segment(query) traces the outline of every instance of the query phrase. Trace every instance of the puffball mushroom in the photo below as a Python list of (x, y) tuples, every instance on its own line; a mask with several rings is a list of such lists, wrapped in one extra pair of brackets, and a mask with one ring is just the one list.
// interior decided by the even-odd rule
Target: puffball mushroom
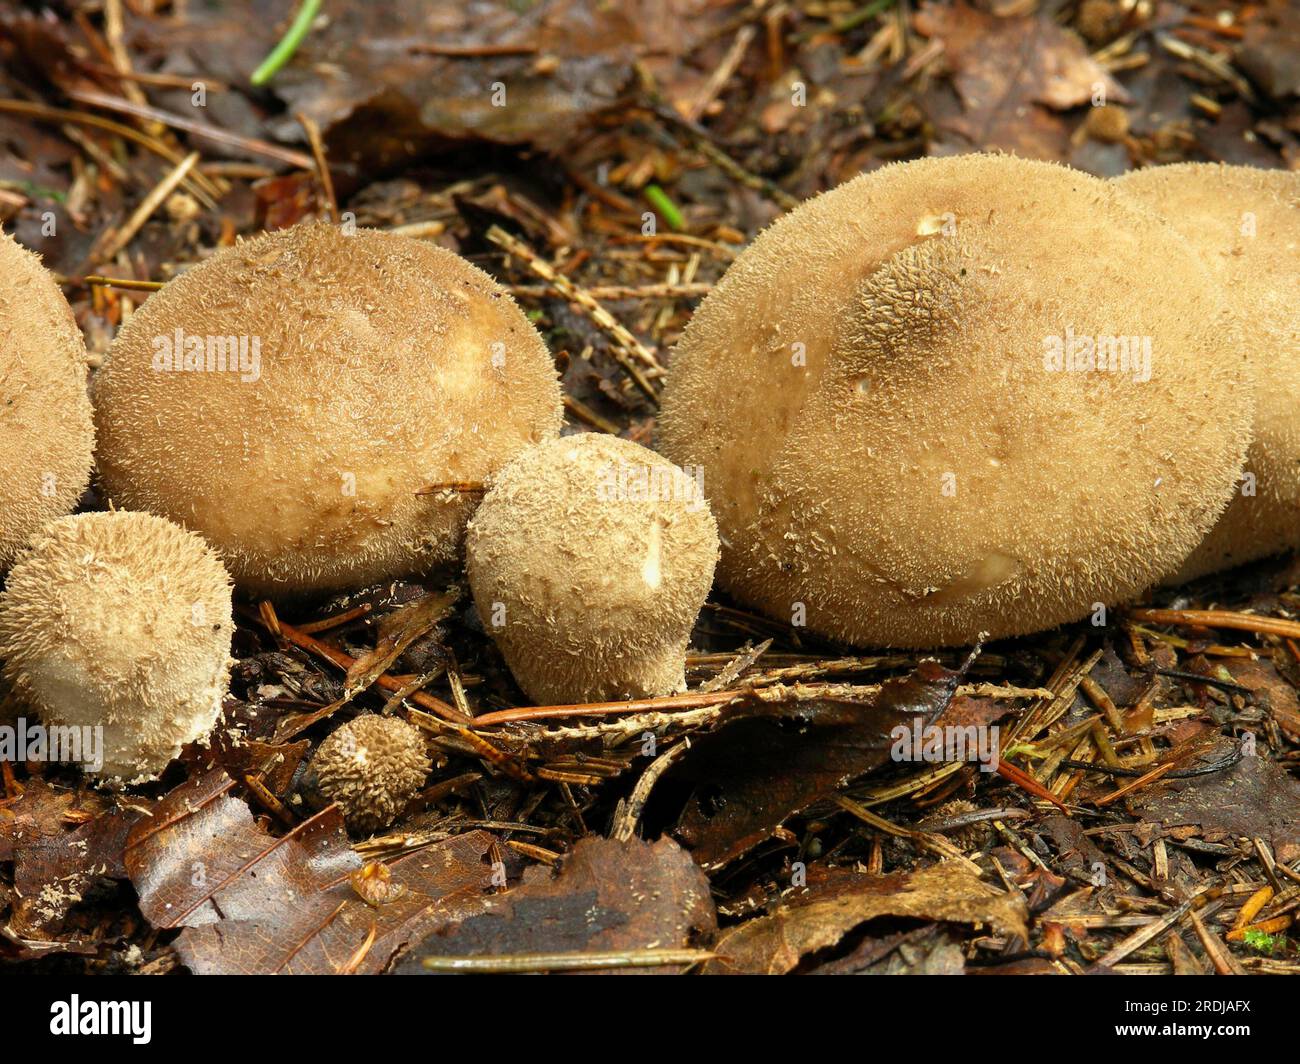
[(1022, 634), (1072, 621), (1136, 594), (1177, 567), (1210, 528), (1231, 495), (1248, 439), (1253, 400), (1247, 368), (1212, 276), (1185, 241), (1151, 212), (1108, 183), (1055, 164), (976, 154), (886, 166), (802, 205), (769, 228), (737, 260), (697, 310), (674, 356), (660, 420), (661, 448), (676, 463), (701, 465), (723, 540), (718, 584), (738, 599), (782, 620), (856, 644), (927, 647)]
[(95, 431), (85, 381), (85, 346), (72, 311), (55, 281), (36, 256), (0, 232), (0, 572), (9, 567), (20, 548), (43, 525), (72, 511), (90, 480)]
[(318, 806), (337, 802), (350, 829), (371, 832), (388, 827), (422, 788), (431, 768), (422, 732), (401, 718), (362, 715), (336, 729), (320, 745), (308, 766), (304, 787)]
[(203, 534), (225, 557), (238, 584), (264, 594), (357, 586), (422, 571), (457, 554), (471, 502), (465, 495), (418, 494), (431, 485), (480, 481), (524, 446), (557, 435), (563, 417), (556, 369), (539, 335), (506, 292), (481, 271), (445, 249), (382, 232), (310, 224), (257, 237), (217, 253), (152, 295), (121, 330), (95, 383), (100, 473), (106, 492), (116, 503), (169, 517)]
[(521, 689), (540, 703), (568, 703), (657, 696), (685, 689), (684, 657), (691, 630), (711, 586), (718, 550), (717, 529), (696, 479), (652, 451), (614, 436), (593, 433), (560, 438), (524, 450), (491, 479), (490, 488), (470, 523), (466, 543), (467, 572), (480, 618), (499, 646)]
[(1216, 277), (1243, 332), (1245, 348), (1256, 377), (1254, 436), (1247, 454), (1242, 484), (1217, 524), (1176, 575), (1184, 580), (1300, 545), (1300, 173), (1203, 163), (1189, 163), (1135, 171), (1116, 181), (1119, 188), (1154, 208), (1189, 242)]
[(15, 563), (0, 599), (0, 651), (4, 674), (38, 711), (45, 727), (102, 728), (102, 766), (85, 766), (111, 783), (136, 783), (156, 777), (187, 743), (204, 738), (216, 723), (226, 691), (233, 628), (230, 579), (218, 556), (196, 535), (158, 517), (140, 512), (84, 513), (58, 519), (42, 530)]

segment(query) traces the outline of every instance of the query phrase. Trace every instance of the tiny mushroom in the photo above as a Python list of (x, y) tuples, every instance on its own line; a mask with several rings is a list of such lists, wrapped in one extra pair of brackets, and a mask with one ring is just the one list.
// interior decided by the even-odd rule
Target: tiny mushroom
[(1189, 163), (1137, 170), (1118, 180), (1117, 186), (1157, 210), (1189, 242), (1219, 281), (1240, 328), (1256, 379), (1254, 432), (1238, 491), (1215, 527), (1179, 570), (1177, 578), (1186, 579), (1300, 546), (1300, 173), (1204, 163)]
[(239, 243), (196, 265), (149, 298), (121, 330), (94, 384), (101, 481), (112, 502), (173, 518), (203, 534), (226, 558), (237, 584), (261, 594), (353, 587), (422, 571), (457, 554), (472, 499), (446, 486), (480, 481), (524, 446), (557, 435), (563, 416), (557, 373), (539, 335), (507, 293), (483, 272), (441, 247), (377, 231), (309, 223)]
[(0, 232), (0, 572), (7, 568), (26, 541), (47, 522), (71, 512), (85, 489), (91, 475), (94, 429), (85, 380), (86, 369), (84, 341), (68, 304), (55, 281), (36, 256)]
[(711, 586), (718, 550), (717, 528), (697, 479), (645, 447), (612, 436), (594, 433), (560, 438), (525, 450), (491, 479), (490, 489), (470, 522), (466, 548), (468, 576), (480, 618), (500, 648), (523, 692), (539, 702), (564, 703), (656, 696), (684, 690), (685, 652), (694, 623)]
[(88, 772), (115, 786), (154, 779), (187, 743), (205, 738), (218, 719), (226, 690), (233, 628), (230, 579), (219, 558), (199, 537), (162, 518), (130, 511), (63, 516), (45, 527), (15, 562), (0, 600), (0, 652), (5, 676), (38, 711), (44, 726), (74, 729), (80, 751), (74, 754)]
[(320, 745), (308, 765), (302, 787), (311, 802), (321, 808), (337, 801), (350, 830), (370, 832), (389, 827), (421, 789), (432, 767), (422, 732), (402, 718), (365, 714), (335, 729)]
[(928, 647), (1027, 633), (1103, 612), (1174, 571), (1208, 531), (1231, 496), (1248, 442), (1253, 405), (1249, 368), (1213, 276), (1179, 234), (1112, 184), (1062, 166), (999, 156), (967, 155), (885, 166), (804, 204), (772, 225), (741, 255), (699, 307), (674, 356), (659, 425), (663, 453), (678, 463), (703, 465), (724, 545), (718, 576), (721, 588), (776, 618), (856, 644)]

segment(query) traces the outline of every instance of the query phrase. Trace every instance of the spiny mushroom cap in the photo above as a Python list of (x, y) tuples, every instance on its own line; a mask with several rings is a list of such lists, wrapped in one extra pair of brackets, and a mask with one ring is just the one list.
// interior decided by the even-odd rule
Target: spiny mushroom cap
[[(238, 583), (261, 593), (354, 586), (423, 570), (456, 554), (470, 504), (466, 497), (416, 494), (433, 484), (481, 480), (523, 446), (557, 434), (563, 413), (556, 371), (542, 341), (512, 299), (485, 274), (445, 249), (381, 232), (312, 224), (259, 236), (221, 252), (177, 278), (143, 304), (118, 336), (95, 384), (100, 473), (114, 502), (170, 517), (200, 532), (225, 556)], [(167, 370), (165, 357), (178, 337), (203, 341), (202, 369)], [(246, 344), (244, 368), (222, 370), (215, 340)]]
[[(1183, 239), (1109, 183), (1057, 165), (994, 156), (962, 156), (888, 166), (808, 202), (775, 223), (742, 254), (698, 309), (675, 354), (660, 421), (662, 451), (680, 464), (701, 464), (724, 544), (718, 583), (738, 598), (779, 618), (854, 643), (920, 647), (958, 644), (1045, 629), (1135, 594), (1176, 567), (1211, 526), (1230, 495), (1247, 443), (1253, 401), (1244, 358), (1228, 326), (1215, 284)], [(1125, 367), (1118, 344), (1104, 343), (1106, 371), (1070, 370), (1054, 357), (1086, 339), (1111, 338), (1151, 338), (1148, 380), (1140, 356)]]
[(479, 616), (500, 647), (521, 689), (541, 703), (560, 703), (654, 696), (684, 689), (684, 657), (690, 633), (709, 590), (718, 554), (717, 528), (698, 484), (689, 474), (648, 449), (612, 436), (593, 433), (564, 437), (525, 450), (491, 479), (491, 488), (470, 523), (466, 549), (468, 575)]
[(423, 786), (431, 767), (422, 733), (403, 719), (367, 714), (342, 725), (322, 742), (309, 765), (310, 785), (326, 803), (338, 802), (350, 829), (369, 832), (380, 830), (391, 824)]
[(139, 782), (157, 776), (186, 743), (204, 738), (216, 722), (227, 687), (232, 624), (230, 579), (218, 556), (197, 536), (159, 517), (127, 511), (66, 516), (48, 525), (16, 561), (0, 599), (0, 652), (6, 676), (39, 712), (44, 726), (103, 727), (103, 764), (98, 774), (113, 783)]
[(88, 485), (93, 460), (94, 428), (86, 389), (84, 341), (68, 304), (55, 281), (36, 256), (0, 232), (0, 573), (9, 566), (20, 549), (44, 524), (71, 511)]
[(1156, 209), (1193, 247), (1218, 280), (1243, 334), (1245, 348), (1256, 378), (1254, 437), (1246, 456), (1246, 478), (1218, 523), (1176, 574), (1185, 580), (1300, 545), (1300, 173), (1215, 164), (1189, 163), (1134, 171), (1118, 181), (1119, 188)]

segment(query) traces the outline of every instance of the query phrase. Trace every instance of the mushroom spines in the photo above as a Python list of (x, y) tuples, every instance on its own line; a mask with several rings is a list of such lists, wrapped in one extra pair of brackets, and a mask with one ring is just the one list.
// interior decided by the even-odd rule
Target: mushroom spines
[(78, 514), (49, 523), (20, 555), (0, 596), (0, 653), (6, 675), (49, 725), (103, 728), (103, 764), (98, 773), (111, 780), (128, 782), (155, 777), (186, 743), (205, 737), (217, 720), (225, 693), (233, 627), (230, 578), (217, 555), (197, 536), (152, 514), (120, 512)]
[(9, 566), (24, 543), (45, 523), (72, 511), (90, 480), (95, 429), (85, 383), (85, 345), (67, 301), (38, 257), (0, 232), (0, 573)]
[(202, 532), (224, 553), (238, 582), (263, 593), (356, 585), (422, 570), (455, 556), (471, 503), (462, 496), (419, 493), (434, 483), (481, 480), (522, 446), (557, 434), (563, 416), (557, 376), (542, 341), (512, 299), (487, 275), (445, 249), (381, 232), (313, 224), (260, 236), (213, 255), (146, 301), (117, 338), (95, 384), (102, 480), (113, 501), (173, 517)]
[(716, 526), (696, 478), (640, 445), (602, 434), (588, 433), (550, 441), (522, 452), (491, 479), (489, 491), (471, 521), (467, 538), (467, 569), (480, 619), (499, 645), (523, 691), (539, 701), (582, 701), (663, 694), (684, 687), (684, 652), (694, 621), (711, 585), (718, 550)]
[(421, 789), (432, 767), (423, 736), (419, 729), (400, 718), (365, 714), (337, 728), (321, 743), (309, 764), (304, 787), (317, 806), (337, 802), (349, 827), (359, 831), (375, 831), (389, 826)]
[[(699, 308), (674, 355), (660, 421), (661, 448), (676, 462), (703, 465), (724, 543), (718, 583), (736, 597), (779, 618), (855, 643), (923, 646), (973, 641), (982, 630), (1001, 637), (1053, 626), (1134, 594), (1178, 565), (1225, 505), (1246, 446), (1251, 399), (1243, 357), (1220, 352), (1228, 323), (1211, 276), (1177, 234), (1106, 182), (1055, 165), (991, 156), (964, 156), (883, 168), (812, 200), (775, 223), (744, 252)], [(1152, 259), (1167, 264), (1161, 289), (1134, 283)]]
[(1300, 327), (1300, 198), (1300, 173), (1207, 163), (1187, 163), (1136, 170), (1114, 181), (1115, 187), (1154, 209), (1193, 246), (1218, 280), (1256, 376), (1256, 405), (1252, 441), (1238, 488), (1222, 517), (1177, 573), (1175, 579), (1188, 579), (1300, 545)]

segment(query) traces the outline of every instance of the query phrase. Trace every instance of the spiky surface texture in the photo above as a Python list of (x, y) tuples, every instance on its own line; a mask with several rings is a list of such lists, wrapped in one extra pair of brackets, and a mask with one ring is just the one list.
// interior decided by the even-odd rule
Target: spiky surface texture
[(1245, 481), (1212, 531), (1180, 569), (1177, 577), (1187, 579), (1300, 545), (1300, 177), (1299, 173), (1214, 164), (1191, 163), (1136, 171), (1119, 180), (1119, 187), (1157, 209), (1190, 243), (1219, 280), (1240, 326), (1256, 379), (1255, 434), (1246, 458), (1246, 469), (1255, 479)]
[[(470, 505), (467, 498), (416, 494), (430, 484), (482, 480), (523, 446), (556, 435), (563, 417), (555, 367), (539, 336), (507, 293), (482, 272), (443, 248), (375, 231), (360, 230), (350, 237), (334, 225), (314, 224), (263, 235), (220, 252), (153, 294), (122, 330), (95, 382), (100, 472), (108, 495), (119, 504), (164, 515), (200, 532), (225, 556), (238, 583), (261, 593), (356, 586), (420, 571), (456, 555)], [(260, 340), (260, 376), (224, 371), (156, 371), (157, 337), (173, 337), (179, 328), (185, 337), (229, 336)]]
[(309, 786), (325, 803), (338, 802), (350, 829), (367, 832), (380, 830), (391, 824), (423, 786), (431, 768), (423, 736), (419, 729), (399, 718), (367, 714), (341, 726), (322, 742), (309, 765)]
[(71, 511), (86, 488), (91, 474), (94, 434), (90, 403), (86, 391), (85, 345), (70, 308), (56, 282), (36, 256), (0, 232), (0, 572), (9, 567), (18, 551), (44, 524)]
[(217, 555), (197, 536), (161, 518), (140, 512), (86, 513), (58, 519), (46, 527), (16, 561), (0, 599), (0, 652), (6, 677), (39, 712), (44, 725), (103, 727), (103, 779), (117, 784), (154, 778), (179, 752), (182, 745), (205, 737), (217, 720), (226, 691), (232, 629), (230, 578)]
[[(854, 643), (916, 647), (970, 643), (982, 630), (997, 638), (1047, 628), (1132, 596), (1177, 567), (1211, 526), (1230, 496), (1247, 443), (1253, 403), (1248, 371), (1210, 273), (1178, 235), (1112, 185), (1062, 166), (997, 156), (962, 156), (888, 166), (808, 202), (775, 223), (744, 252), (698, 309), (674, 357), (660, 424), (662, 450), (677, 463), (701, 463), (724, 544), (718, 582), (736, 597), (781, 619)], [(1048, 370), (1048, 337), (1065, 340), (1118, 335), (1152, 338), (1151, 374)]]
[(594, 433), (561, 438), (526, 450), (500, 471), (470, 523), (467, 539), (467, 571), (479, 616), (495, 639), (521, 688), (539, 703), (563, 703), (661, 695), (684, 689), (684, 654), (695, 620), (709, 591), (718, 554), (717, 528), (695, 481), (659, 455), (624, 439)]

